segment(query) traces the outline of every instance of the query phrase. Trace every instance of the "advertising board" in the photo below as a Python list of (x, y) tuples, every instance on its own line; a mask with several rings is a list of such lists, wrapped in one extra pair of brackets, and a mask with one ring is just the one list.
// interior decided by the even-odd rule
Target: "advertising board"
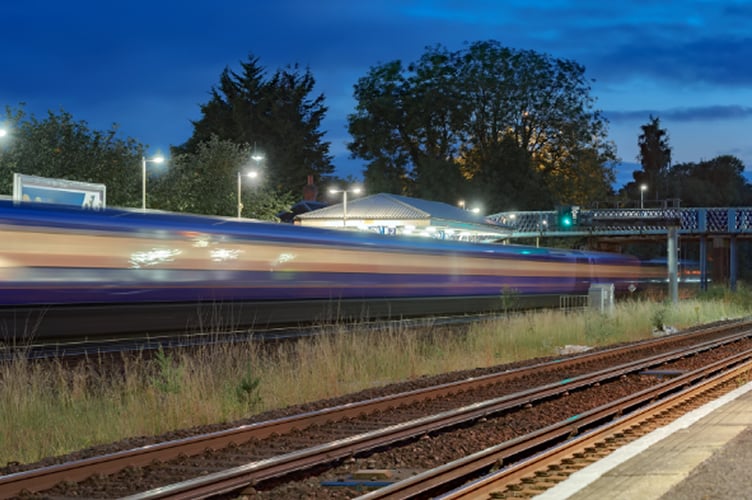
[(14, 173), (13, 200), (17, 202), (32, 202), (69, 205), (96, 210), (106, 207), (106, 186), (101, 184), (73, 181), (62, 179), (55, 179)]

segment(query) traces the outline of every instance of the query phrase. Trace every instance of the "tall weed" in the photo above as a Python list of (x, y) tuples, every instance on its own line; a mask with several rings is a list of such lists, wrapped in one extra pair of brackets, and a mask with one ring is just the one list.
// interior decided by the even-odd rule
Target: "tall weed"
[[(260, 349), (258, 343), (219, 344), (189, 352), (159, 350), (149, 356), (142, 352), (123, 357), (115, 372), (107, 373), (107, 364), (97, 358), (74, 366), (28, 361), (24, 356), (0, 366), (0, 464), (13, 461), (26, 462), (132, 436), (159, 434), (174, 429), (238, 420), (263, 411), (336, 396), (380, 385), (448, 372), (556, 355), (562, 346), (575, 345), (594, 347), (649, 338), (656, 323), (682, 328), (715, 320), (749, 315), (752, 304), (750, 291), (742, 286), (736, 294), (716, 287), (692, 300), (681, 300), (677, 305), (638, 299), (618, 303), (613, 316), (586, 311), (565, 314), (557, 311), (523, 312), (468, 326), (459, 332), (426, 324), (418, 331), (390, 325), (380, 331), (366, 328), (356, 333), (343, 327), (326, 330), (306, 340), (278, 344), (275, 348)], [(506, 294), (509, 310), (515, 309), (513, 292)]]

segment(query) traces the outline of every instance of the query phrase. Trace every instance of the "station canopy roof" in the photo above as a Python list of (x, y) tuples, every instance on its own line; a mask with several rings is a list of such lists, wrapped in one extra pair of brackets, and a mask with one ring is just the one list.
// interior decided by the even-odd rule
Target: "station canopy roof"
[(299, 225), (377, 232), (383, 234), (404, 234), (421, 235), (435, 238), (474, 241), (496, 241), (508, 237), (512, 232), (510, 228), (465, 209), (444, 203), (385, 193), (380, 193), (359, 198), (355, 197), (348, 197), (347, 204), (340, 203), (297, 215), (294, 222)]

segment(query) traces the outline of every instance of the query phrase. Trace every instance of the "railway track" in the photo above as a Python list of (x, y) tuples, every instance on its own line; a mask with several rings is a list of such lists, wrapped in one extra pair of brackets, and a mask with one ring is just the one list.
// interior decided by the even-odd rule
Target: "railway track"
[(221, 344), (243, 343), (251, 341), (269, 343), (301, 339), (324, 335), (340, 335), (348, 330), (358, 334), (368, 331), (388, 330), (392, 328), (404, 328), (415, 330), (444, 327), (458, 327), (475, 323), (491, 321), (504, 315), (487, 313), (455, 316), (438, 316), (377, 321), (358, 321), (350, 327), (345, 323), (305, 326), (243, 329), (234, 328), (224, 329), (216, 328), (209, 333), (188, 333), (184, 331), (164, 332), (157, 334), (138, 333), (117, 336), (95, 335), (83, 338), (71, 337), (62, 334), (52, 339), (29, 340), (16, 343), (5, 344), (0, 340), (0, 363), (7, 362), (22, 358), (43, 360), (50, 359), (56, 360), (134, 351), (139, 352), (197, 347)]
[[(737, 387), (738, 377), (747, 378), (752, 371), (752, 353), (746, 352), (681, 375), (660, 385), (610, 403), (578, 416), (576, 422), (564, 421), (425, 472), (360, 497), (363, 500), (394, 498), (423, 498), (439, 496), (447, 500), (487, 498), (531, 498), (620, 447), (675, 419), (689, 411)], [(529, 457), (506, 467), (499, 466), (509, 461), (514, 462), (516, 456)], [(457, 489), (451, 487), (458, 482), (466, 483)], [(545, 452), (538, 453), (543, 445)], [(489, 473), (492, 468), (501, 469)]]
[[(360, 480), (336, 486), (337, 477), (350, 476), (356, 467), (365, 476), (375, 463), (384, 465), (375, 469), (393, 477), (387, 482), (395, 482), (401, 472), (420, 475), (441, 466), (419, 459), (411, 470), (396, 467), (376, 451), (415, 447), (417, 442), (437, 440), (496, 421), (506, 429), (489, 439), (521, 447), (521, 437), (558, 424), (562, 436), (581, 431), (614, 416), (589, 414), (610, 400), (622, 401), (612, 411), (621, 412), (677, 390), (669, 385), (680, 381), (679, 387), (710, 376), (688, 365), (699, 363), (706, 368), (721, 363), (738, 364), (752, 352), (750, 322), (735, 322), (721, 326), (587, 354), (505, 372), (237, 428), (8, 475), (0, 477), (0, 498), (35, 492), (57, 497), (73, 496), (158, 498), (208, 496), (252, 488), (257, 497), (268, 493), (270, 499), (298, 479), (323, 472), (321, 484), (329, 484), (340, 493), (350, 488), (355, 496), (371, 482)], [(468, 452), (461, 445), (457, 451), (471, 456), (488, 447)], [(552, 437), (532, 447), (539, 452), (544, 443), (552, 444)], [(663, 382), (667, 370), (680, 375)], [(525, 454), (515, 448), (514, 455), (523, 460)], [(572, 411), (580, 416), (572, 422)], [(438, 452), (435, 461), (445, 460)]]

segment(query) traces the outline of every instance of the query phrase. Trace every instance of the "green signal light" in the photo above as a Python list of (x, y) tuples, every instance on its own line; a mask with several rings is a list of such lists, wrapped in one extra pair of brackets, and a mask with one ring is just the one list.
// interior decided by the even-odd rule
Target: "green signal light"
[(557, 210), (557, 221), (559, 229), (566, 230), (572, 228), (575, 224), (575, 214), (571, 206), (558, 206), (556, 210)]

